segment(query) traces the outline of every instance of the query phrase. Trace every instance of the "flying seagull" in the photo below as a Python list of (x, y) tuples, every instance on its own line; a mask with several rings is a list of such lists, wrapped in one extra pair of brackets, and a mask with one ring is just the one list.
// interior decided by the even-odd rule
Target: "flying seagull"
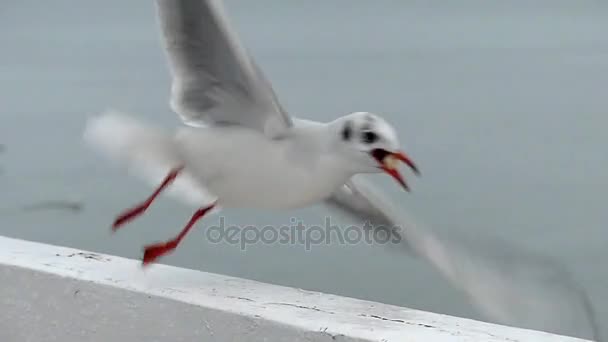
[(558, 264), (508, 247), (506, 254), (493, 259), (444, 239), (405, 220), (400, 209), (392, 205), (376, 188), (356, 177), (361, 174), (386, 173), (407, 191), (408, 186), (398, 167), (402, 161), (418, 175), (419, 169), (401, 148), (396, 129), (378, 114), (363, 111), (348, 114), (328, 122), (318, 122), (292, 117), (280, 103), (269, 82), (228, 23), (221, 2), (198, 0), (156, 0), (162, 41), (172, 79), (170, 106), (185, 124), (173, 133), (112, 110), (91, 118), (85, 129), (85, 140), (111, 159), (121, 162), (135, 174), (159, 186), (148, 199), (118, 215), (111, 227), (115, 230), (145, 212), (159, 194), (164, 191), (198, 208), (181, 232), (173, 239), (145, 247), (142, 263), (148, 265), (174, 250), (197, 221), (209, 212), (229, 208), (283, 209), (302, 207), (322, 202), (330, 207), (371, 223), (373, 227), (392, 227), (391, 233), (401, 236), (404, 249), (426, 261), (469, 297), (471, 301), (491, 317), (502, 322), (529, 325), (551, 331), (567, 329), (566, 333), (596, 334), (593, 312), (585, 294)]

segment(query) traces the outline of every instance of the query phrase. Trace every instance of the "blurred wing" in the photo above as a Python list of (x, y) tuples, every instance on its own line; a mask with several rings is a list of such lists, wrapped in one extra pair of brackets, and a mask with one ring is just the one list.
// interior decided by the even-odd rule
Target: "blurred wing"
[[(157, 187), (175, 166), (183, 163), (175, 146), (175, 140), (173, 136), (154, 126), (140, 121), (129, 115), (113, 110), (108, 110), (100, 115), (90, 117), (86, 125), (83, 138), (85, 142), (113, 162), (126, 167), (131, 174)], [(201, 182), (185, 169), (166, 191), (167, 194), (187, 205), (198, 207), (203, 203), (209, 203), (216, 200), (216, 196), (206, 189)]]
[(280, 136), (291, 124), (291, 120), (280, 104), (269, 82), (241, 44), (225, 18), (221, 2), (211, 0), (156, 0), (162, 39), (169, 63), (169, 68), (172, 76), (171, 107), (187, 125), (200, 126), (205, 124), (238, 124), (262, 131), (270, 137)]
[(563, 267), (553, 261), (497, 240), (480, 242), (479, 238), (472, 240), (440, 238), (437, 234), (413, 224), (392, 206), (370, 185), (353, 179), (326, 201), (328, 205), (352, 216), (370, 222), (374, 229), (386, 229), (400, 238), (395, 246), (418, 256), (429, 263), (455, 286), (465, 292), (474, 305), (492, 319), (504, 324), (541, 330), (562, 334), (584, 336), (600, 341), (593, 310), (586, 293), (575, 281)]

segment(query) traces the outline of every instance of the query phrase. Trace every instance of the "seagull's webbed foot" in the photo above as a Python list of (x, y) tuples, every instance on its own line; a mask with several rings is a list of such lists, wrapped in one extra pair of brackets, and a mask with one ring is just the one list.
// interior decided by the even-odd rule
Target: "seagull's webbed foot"
[(112, 226), (112, 230), (114, 231), (118, 230), (121, 226), (139, 216), (144, 213), (147, 209), (161, 192), (176, 179), (178, 175), (184, 167), (182, 166), (174, 169), (167, 175), (163, 181), (149, 198), (148, 197), (145, 201), (138, 205), (125, 211), (117, 217)]
[(153, 262), (160, 257), (169, 253), (176, 249), (181, 241), (198, 220), (202, 217), (215, 206), (215, 202), (207, 207), (201, 208), (195, 212), (187, 224), (178, 235), (174, 238), (166, 242), (158, 243), (146, 246), (144, 250), (144, 254), (142, 262), (143, 266), (145, 266)]

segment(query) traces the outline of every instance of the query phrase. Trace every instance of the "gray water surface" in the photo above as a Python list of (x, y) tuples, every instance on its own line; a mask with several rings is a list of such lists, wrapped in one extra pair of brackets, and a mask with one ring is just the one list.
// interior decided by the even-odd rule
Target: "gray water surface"
[[(269, 77), (286, 108), (296, 116), (327, 121), (352, 111), (366, 110), (380, 113), (396, 126), (407, 151), (424, 172), (421, 179), (409, 177), (413, 193), (402, 193), (387, 176), (372, 177), (396, 202), (421, 221), (444, 232), (498, 236), (564, 262), (588, 290), (602, 322), (608, 321), (608, 274), (602, 261), (608, 258), (606, 225), (608, 218), (606, 207), (608, 156), (608, 8), (604, 1), (569, 1), (309, 1), (305, 2), (228, 0), (229, 13), (242, 38)], [(144, 216), (113, 236), (108, 228), (117, 213), (147, 196), (152, 189), (108, 164), (81, 144), (81, 134), (87, 116), (113, 107), (170, 127), (180, 124), (168, 107), (169, 77), (164, 56), (159, 46), (154, 8), (149, 1), (107, 1), (99, 2), (11, 0), (0, 3), (0, 142), (5, 148), (0, 154), (0, 234), (140, 259), (142, 245), (174, 236), (193, 210), (163, 197)], [(203, 228), (192, 232), (175, 253), (163, 259), (164, 263), (472, 318), (482, 318), (461, 295), (425, 264), (370, 246), (318, 245), (308, 251), (299, 245), (258, 244), (241, 251), (238, 246), (208, 243)], [(297, 217), (309, 224), (321, 224), (328, 213), (321, 206), (288, 212), (223, 211), (227, 224), (282, 225)], [(19, 210), (35, 202), (57, 199), (83, 201), (81, 212), (54, 210)], [(217, 224), (218, 216), (205, 223)]]

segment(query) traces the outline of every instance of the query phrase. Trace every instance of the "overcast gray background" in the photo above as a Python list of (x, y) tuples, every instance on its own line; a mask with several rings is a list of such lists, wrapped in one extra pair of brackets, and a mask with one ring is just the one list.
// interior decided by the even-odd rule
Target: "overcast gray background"
[[(589, 291), (603, 322), (608, 321), (607, 224), (606, 206), (608, 146), (608, 7), (602, 1), (420, 1), (232, 1), (227, 2), (228, 11), (242, 38), (273, 83), (285, 107), (297, 116), (326, 121), (349, 112), (365, 110), (381, 113), (396, 125), (406, 150), (420, 166), (423, 178), (410, 178), (413, 193), (402, 193), (386, 175), (372, 178), (417, 219), (445, 232), (500, 236), (566, 263)], [(113, 237), (108, 229), (116, 213), (149, 195), (151, 188), (108, 165), (80, 143), (85, 117), (112, 106), (170, 127), (180, 124), (168, 107), (169, 78), (163, 54), (159, 47), (154, 9), (150, 1), (105, 1), (101, 2), (4, 0), (0, 4), (0, 143), (7, 147), (0, 157), (0, 234), (136, 258), (144, 244), (174, 236), (193, 211), (163, 197), (147, 214)], [(206, 242), (202, 223), (164, 263), (479, 319), (467, 301), (424, 264), (369, 246), (317, 246), (306, 252), (302, 246), (256, 245), (243, 252), (236, 246)], [(309, 224), (322, 223), (326, 212), (321, 206), (282, 213), (224, 210), (228, 224), (282, 225), (297, 216)], [(44, 199), (81, 199), (86, 207), (78, 214), (55, 211), (22, 212), (19, 207)], [(217, 223), (217, 217), (206, 220), (207, 224)]]

